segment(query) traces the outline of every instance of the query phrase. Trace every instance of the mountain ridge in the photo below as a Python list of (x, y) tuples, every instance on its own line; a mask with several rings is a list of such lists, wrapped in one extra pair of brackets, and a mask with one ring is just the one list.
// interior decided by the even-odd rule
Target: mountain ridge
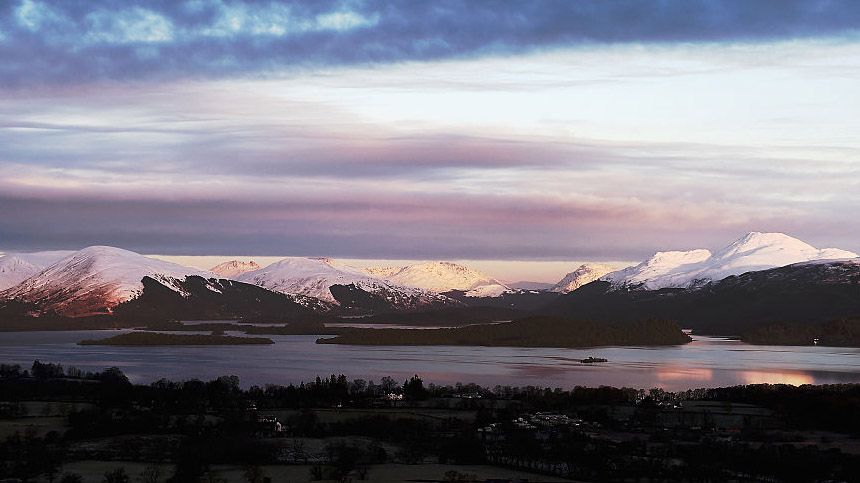
[[(288, 257), (260, 269), (245, 273), (238, 277), (239, 281), (250, 283), (278, 292), (313, 297), (323, 301), (339, 305), (341, 304), (331, 287), (351, 287), (373, 294), (380, 295), (394, 307), (403, 308), (412, 308), (440, 303), (454, 302), (446, 297), (421, 289), (403, 286), (375, 277), (360, 269), (348, 266), (329, 258), (314, 258)], [(346, 294), (343, 290), (337, 293)]]
[(368, 274), (402, 285), (422, 289), (438, 293), (443, 293), (453, 291), (463, 291), (469, 296), (497, 296), (511, 289), (507, 285), (497, 279), (477, 270), (456, 263), (445, 261), (431, 261), (396, 267), (371, 267), (364, 269)]
[(637, 265), (607, 274), (600, 279), (610, 282), (613, 288), (656, 290), (666, 288), (689, 288), (748, 272), (771, 269), (796, 263), (818, 260), (858, 258), (857, 254), (849, 251), (832, 248), (818, 249), (796, 238), (780, 233), (750, 232), (715, 252), (704, 249), (659, 252)]

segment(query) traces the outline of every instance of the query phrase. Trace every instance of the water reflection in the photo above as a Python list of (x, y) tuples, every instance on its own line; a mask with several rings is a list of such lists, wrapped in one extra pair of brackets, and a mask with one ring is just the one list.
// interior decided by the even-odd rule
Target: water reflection
[(741, 374), (746, 384), (788, 384), (797, 386), (805, 384), (815, 384), (815, 379), (812, 374), (794, 371), (765, 372), (761, 371), (745, 371)]
[(662, 382), (686, 381), (693, 382), (691, 381), (704, 382), (710, 381), (714, 378), (713, 370), (705, 368), (695, 368), (676, 366), (663, 366), (658, 369), (656, 373), (657, 379)]
[[(696, 336), (692, 343), (682, 346), (641, 348), (637, 347), (607, 347), (587, 349), (462, 347), (385, 347), (318, 345), (314, 343), (316, 336), (272, 336), (276, 344), (268, 346), (169, 347), (76, 346), (78, 340), (116, 335), (117, 331), (84, 331), (75, 332), (0, 333), (0, 361), (30, 365), (34, 359), (78, 366), (86, 370), (99, 370), (112, 365), (120, 367), (136, 382), (149, 382), (164, 377), (177, 380), (193, 378), (208, 379), (227, 374), (237, 374), (245, 385), (272, 383), (295, 383), (315, 377), (343, 373), (349, 377), (377, 380), (387, 375), (403, 381), (415, 373), (438, 385), (472, 381), (484, 385), (592, 386), (663, 387), (670, 390), (755, 383), (786, 383), (790, 384), (860, 382), (860, 350), (852, 348), (751, 346), (732, 339)], [(589, 356), (605, 358), (610, 362), (598, 364), (580, 364), (580, 360)]]

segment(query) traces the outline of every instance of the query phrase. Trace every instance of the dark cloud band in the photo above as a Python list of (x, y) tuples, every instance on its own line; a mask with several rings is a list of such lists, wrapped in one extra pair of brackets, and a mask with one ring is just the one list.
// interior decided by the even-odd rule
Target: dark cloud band
[(436, 1), (262, 2), (248, 0), (134, 1), (122, 2), (71, 0), (56, 2), (21, 0), (0, 3), (0, 87), (83, 83), (101, 80), (204, 78), (256, 74), (294, 68), (441, 59), (507, 53), (592, 43), (760, 41), (853, 34), (860, 26), (860, 1), (763, 0), (623, 0), (539, 1), (525, 2), (440, 0)]

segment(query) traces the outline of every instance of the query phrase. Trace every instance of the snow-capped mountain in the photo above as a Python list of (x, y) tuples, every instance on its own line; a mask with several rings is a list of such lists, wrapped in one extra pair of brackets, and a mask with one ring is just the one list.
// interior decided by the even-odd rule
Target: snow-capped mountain
[(193, 275), (210, 278), (215, 276), (211, 273), (143, 256), (134, 252), (108, 246), (93, 246), (72, 253), (6, 291), (0, 293), (0, 299), (13, 299), (35, 305), (41, 312), (54, 312), (65, 316), (76, 317), (108, 313), (117, 305), (139, 296), (143, 290), (143, 277), (149, 277), (169, 288), (181, 292), (174, 282), (185, 280), (186, 276)]
[(332, 285), (351, 286), (382, 298), (395, 308), (410, 308), (437, 303), (447, 303), (451, 301), (445, 297), (425, 290), (399, 285), (383, 279), (375, 277), (360, 269), (348, 266), (327, 258), (312, 258), (290, 257), (274, 263), (261, 269), (240, 275), (237, 280), (260, 286), (276, 292), (312, 297), (336, 304), (341, 304), (331, 289)]
[(652, 257), (638, 265), (607, 274), (602, 279), (610, 282), (614, 288), (635, 288), (653, 290), (664, 288), (687, 288), (699, 286), (731, 276), (753, 271), (765, 270), (797, 263), (818, 260), (833, 260), (858, 258), (857, 253), (834, 248), (818, 249), (800, 240), (781, 233), (769, 233), (751, 232), (714, 253), (704, 249), (681, 251), (659, 252)]
[(438, 293), (442, 293), (455, 290), (466, 292), (466, 296), (475, 297), (494, 297), (511, 290), (505, 284), (481, 272), (456, 263), (440, 261), (419, 263), (402, 267), (390, 267), (370, 268), (364, 269), (367, 273), (400, 285), (417, 288)]
[(598, 279), (609, 273), (617, 269), (611, 265), (596, 263), (588, 263), (580, 265), (575, 271), (569, 273), (560, 281), (551, 288), (550, 292), (567, 293), (577, 289), (581, 286)]
[(598, 322), (617, 323), (655, 318), (674, 320), (682, 327), (693, 329), (696, 333), (737, 336), (755, 328), (779, 322), (784, 324), (799, 325), (831, 321), (860, 313), (860, 258), (849, 259), (808, 261), (762, 270), (751, 271), (710, 282), (703, 288), (698, 286), (668, 291), (644, 290), (612, 290), (608, 281), (597, 281), (552, 301), (542, 309), (546, 313), (578, 319), (586, 319)]
[(0, 291), (10, 288), (20, 283), (26, 279), (37, 274), (47, 266), (72, 253), (71, 251), (44, 251), (46, 252), (23, 253), (11, 253), (0, 257)]
[(252, 260), (246, 262), (244, 261), (232, 260), (216, 265), (208, 270), (222, 278), (229, 279), (234, 279), (245, 273), (261, 269), (261, 266)]

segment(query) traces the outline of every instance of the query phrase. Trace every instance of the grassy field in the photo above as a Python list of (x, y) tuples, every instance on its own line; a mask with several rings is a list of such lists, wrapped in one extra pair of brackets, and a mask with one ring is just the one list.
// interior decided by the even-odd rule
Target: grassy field
[(29, 433), (41, 437), (52, 431), (63, 433), (67, 428), (67, 415), (72, 412), (92, 407), (92, 404), (77, 402), (73, 403), (59, 402), (28, 401), (20, 403), (25, 411), (25, 415), (9, 419), (0, 419), (0, 439), (4, 439), (18, 432), (22, 434)]
[[(478, 411), (419, 408), (381, 408), (365, 409), (343, 408), (317, 408), (312, 410), (321, 423), (330, 423), (341, 422), (368, 417), (384, 416), (393, 419), (410, 419), (439, 421), (454, 419), (470, 422), (475, 420)], [(275, 416), (284, 420), (302, 413), (297, 410), (288, 409), (286, 410), (265, 410), (260, 412)]]

